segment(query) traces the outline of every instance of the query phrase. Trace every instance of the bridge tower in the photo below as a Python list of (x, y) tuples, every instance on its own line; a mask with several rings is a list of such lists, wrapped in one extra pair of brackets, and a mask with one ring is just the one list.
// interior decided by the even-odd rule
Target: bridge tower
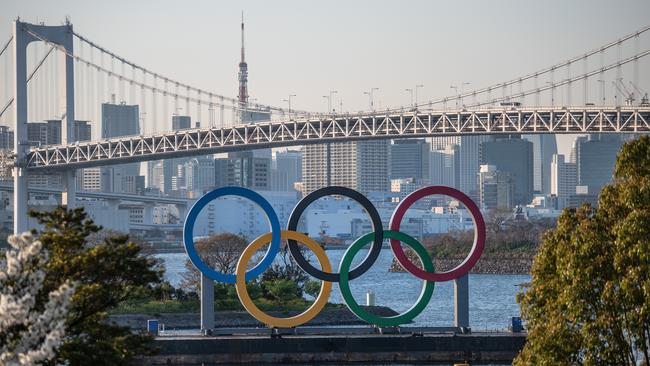
[[(62, 56), (64, 60), (60, 75), (64, 82), (59, 84), (62, 89), (59, 94), (63, 96), (62, 101), (65, 121), (62, 121), (61, 144), (67, 144), (74, 141), (74, 71), (73, 46), (73, 35), (72, 24), (67, 20), (65, 25), (55, 26), (36, 25), (22, 22), (18, 18), (14, 23), (13, 35), (14, 45), (14, 65), (15, 69), (14, 84), (15, 107), (14, 112), (15, 127), (14, 132), (15, 164), (13, 172), (14, 178), (14, 233), (18, 233), (28, 230), (27, 210), (28, 196), (28, 188), (27, 157), (29, 150), (27, 131), (27, 108), (28, 104), (27, 93), (27, 47), (31, 42), (46, 41), (61, 46), (65, 51)], [(65, 192), (62, 196), (62, 203), (71, 206), (75, 203), (74, 169), (62, 172)]]

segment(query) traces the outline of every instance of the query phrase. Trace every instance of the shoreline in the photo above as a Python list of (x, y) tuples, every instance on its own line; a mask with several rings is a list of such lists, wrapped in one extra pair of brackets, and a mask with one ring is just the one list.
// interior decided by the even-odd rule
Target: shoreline
[[(481, 257), (469, 273), (476, 274), (501, 274), (530, 275), (534, 256), (523, 256), (517, 257), (513, 256), (505, 257), (489, 256), (491, 257)], [(444, 272), (452, 269), (461, 262), (464, 258), (442, 258), (433, 260), (437, 272)], [(404, 272), (404, 269), (399, 264), (396, 259), (393, 259), (389, 272)], [(408, 250), (407, 255), (415, 264), (419, 260)]]

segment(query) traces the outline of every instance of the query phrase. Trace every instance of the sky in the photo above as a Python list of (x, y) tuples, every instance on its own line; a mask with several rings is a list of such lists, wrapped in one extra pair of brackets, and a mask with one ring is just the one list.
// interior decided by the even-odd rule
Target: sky
[[(261, 103), (283, 106), (282, 99), (293, 93), (292, 108), (323, 112), (328, 102), (322, 96), (335, 89), (342, 100), (344, 110), (368, 110), (368, 97), (362, 93), (376, 86), (375, 105), (383, 107), (409, 104), (410, 95), (404, 90), (421, 83), (418, 101), (454, 94), (449, 86), (469, 82), (465, 89), (477, 88), (517, 77), (583, 53), (650, 24), (650, 1), (574, 1), (558, 0), (536, 1), (258, 1), (75, 1), (3, 0), (0, 4), (0, 42), (11, 34), (12, 21), (19, 15), (25, 21), (60, 25), (68, 15), (76, 32), (139, 64), (192, 85), (235, 97), (237, 93), (237, 67), (239, 59), (241, 13), (244, 12), (246, 27), (246, 56), (249, 68), (249, 94)], [(560, 153), (568, 153), (571, 137), (558, 138)], [(641, 85), (650, 90), (650, 74), (641, 72)]]

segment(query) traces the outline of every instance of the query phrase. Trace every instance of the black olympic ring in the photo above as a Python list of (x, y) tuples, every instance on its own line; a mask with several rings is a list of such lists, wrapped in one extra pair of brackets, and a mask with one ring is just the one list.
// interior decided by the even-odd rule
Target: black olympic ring
[[(383, 240), (383, 228), (380, 216), (373, 204), (362, 194), (352, 189), (339, 186), (329, 186), (313, 191), (298, 202), (290, 215), (287, 230), (292, 231), (296, 231), (300, 217), (304, 211), (311, 203), (324, 196), (337, 195), (345, 196), (358, 202), (364, 209), (370, 217), (375, 235), (370, 250), (364, 259), (359, 265), (349, 272), (349, 279), (352, 280), (364, 274), (376, 261), (380, 253)], [(322, 271), (310, 264), (300, 251), (297, 242), (292, 239), (287, 239), (288, 245), (291, 255), (296, 261), (299, 267), (312, 276), (320, 280), (332, 282), (340, 282), (340, 273), (330, 273)]]

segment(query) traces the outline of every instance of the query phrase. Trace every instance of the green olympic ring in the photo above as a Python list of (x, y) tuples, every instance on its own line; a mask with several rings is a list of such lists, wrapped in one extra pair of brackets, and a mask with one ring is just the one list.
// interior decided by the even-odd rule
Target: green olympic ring
[[(349, 281), (349, 270), (354, 256), (367, 244), (374, 240), (374, 231), (357, 239), (346, 251), (342, 257), (339, 270), (340, 276), (340, 280), (339, 284), (340, 292), (347, 306), (356, 316), (370, 324), (382, 327), (392, 327), (407, 323), (411, 321), (424, 310), (432, 296), (434, 289), (434, 282), (425, 280), (421, 293), (416, 303), (407, 311), (397, 315), (389, 317), (383, 317), (372, 314), (363, 309), (356, 301), (350, 290)], [(414, 238), (402, 232), (387, 230), (383, 230), (383, 237), (398, 240), (412, 248), (418, 256), (426, 271), (432, 273), (436, 271), (428, 253), (421, 243)]]

